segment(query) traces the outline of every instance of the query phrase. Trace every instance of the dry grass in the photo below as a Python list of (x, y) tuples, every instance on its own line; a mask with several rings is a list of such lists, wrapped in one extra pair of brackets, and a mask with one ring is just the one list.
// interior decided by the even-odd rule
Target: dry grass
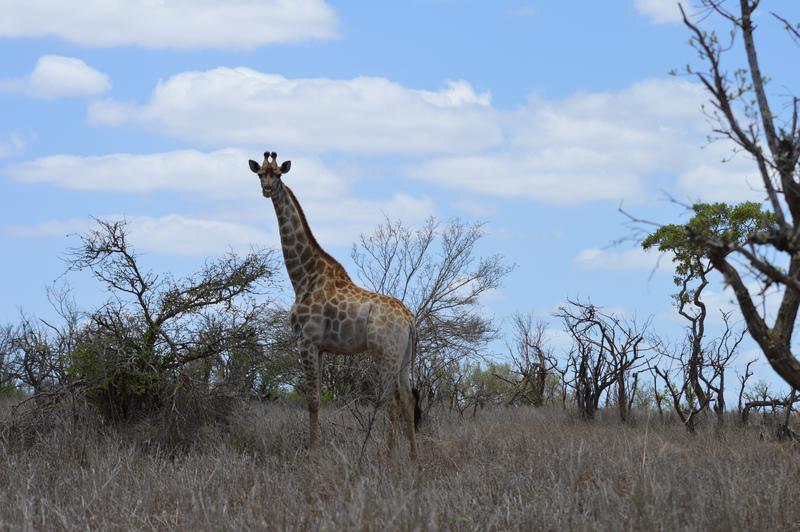
[[(440, 413), (421, 435), (421, 460), (418, 467), (382, 456), (382, 437), (374, 438), (365, 459), (359, 464), (360, 434), (344, 414), (323, 411), (325, 446), (315, 453), (305, 451), (306, 417), (300, 408), (272, 405), (240, 406), (230, 422), (201, 428), (190, 435), (195, 444), (180, 452), (163, 448), (157, 441), (157, 425), (142, 424), (123, 431), (106, 429), (92, 419), (65, 416), (22, 446), (7, 433), (0, 441), (0, 528), (16, 530), (101, 529), (305, 529), (350, 530), (635, 529), (662, 530), (797, 529), (800, 518), (800, 451), (792, 444), (778, 443), (757, 429), (728, 428), (719, 436), (710, 431), (690, 437), (678, 426), (640, 420), (636, 426), (622, 426), (612, 418), (587, 425), (558, 410), (496, 409), (480, 411), (474, 420)], [(8, 427), (9, 408), (1, 408), (0, 425)]]

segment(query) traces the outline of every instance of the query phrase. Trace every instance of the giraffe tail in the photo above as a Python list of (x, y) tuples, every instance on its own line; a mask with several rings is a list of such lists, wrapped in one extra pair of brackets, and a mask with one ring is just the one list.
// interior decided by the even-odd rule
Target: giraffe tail
[(420, 393), (418, 388), (412, 386), (412, 394), (414, 398), (414, 426), (415, 432), (418, 432), (421, 419), (422, 413), (421, 409), (419, 405), (420, 401)]
[[(420, 390), (416, 387), (412, 386), (411, 389), (414, 401), (414, 426), (415, 432), (418, 432), (419, 426), (421, 421), (422, 413), (420, 406)], [(413, 368), (417, 354), (417, 335), (416, 326), (412, 323), (410, 332), (411, 354), (410, 358), (409, 371)]]

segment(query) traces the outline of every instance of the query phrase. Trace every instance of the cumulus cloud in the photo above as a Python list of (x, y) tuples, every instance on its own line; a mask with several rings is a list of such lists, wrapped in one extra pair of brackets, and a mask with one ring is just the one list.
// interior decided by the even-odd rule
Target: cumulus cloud
[(594, 200), (640, 199), (646, 195), (646, 178), (652, 174), (678, 172), (691, 167), (704, 155), (700, 147), (704, 141), (703, 132), (705, 126), (698, 111), (704, 97), (699, 86), (687, 82), (672, 80), (647, 80), (615, 92), (578, 94), (563, 100), (549, 101), (533, 97), (525, 107), (508, 113), (497, 113), (505, 136), (501, 146), (473, 154), (437, 157), (411, 170), (413, 177), (485, 195), (519, 197), (559, 204), (578, 204)]
[(203, 255), (220, 254), (229, 249), (237, 251), (245, 251), (253, 246), (278, 246), (277, 236), (255, 227), (225, 220), (209, 219), (173, 214), (158, 218), (142, 216), (130, 218), (131, 240), (146, 251), (163, 254), (190, 255)]
[(248, 145), (259, 139), (267, 139), (276, 146), (307, 149), (315, 152), (333, 150), (367, 153), (447, 152), (482, 148), (501, 141), (500, 129), (494, 118), (488, 93), (477, 93), (467, 82), (451, 82), (439, 91), (413, 90), (383, 78), (361, 77), (350, 80), (310, 79), (288, 79), (280, 75), (263, 73), (247, 68), (216, 68), (205, 72), (183, 72), (159, 83), (147, 104), (139, 105), (111, 100), (92, 103), (89, 113), (90, 122), (107, 125), (136, 124), (180, 138), (211, 145), (228, 144)]
[[(132, 244), (139, 250), (167, 255), (213, 255), (223, 253), (228, 250), (245, 251), (253, 246), (280, 247), (275, 217), (270, 203), (262, 202), (259, 209), (252, 209), (247, 212), (237, 211), (211, 217), (177, 214), (161, 216), (121, 215), (101, 215), (100, 218), (113, 220), (126, 219)], [(343, 198), (331, 203), (315, 200), (301, 201), (314, 235), (324, 247), (349, 245), (356, 241), (359, 235), (382, 222), (384, 215), (395, 218), (401, 217), (412, 226), (419, 223), (435, 211), (430, 198), (418, 198), (399, 194), (384, 200), (367, 200), (356, 198)], [(83, 232), (95, 225), (90, 219), (68, 219), (64, 220), (48, 220), (29, 225), (8, 225), (0, 228), (4, 234), (19, 238), (34, 238), (60, 236)]]
[(150, 48), (196, 49), (201, 48), (252, 49), (266, 44), (295, 42), (317, 39), (331, 39), (337, 36), (335, 13), (323, 0), (229, 0), (225, 2), (210, 0), (171, 0), (167, 2), (147, 0), (83, 0), (78, 9), (74, 4), (57, 0), (0, 0), (0, 37), (58, 37), (78, 44), (92, 46), (112, 46), (135, 45)]
[(38, 60), (32, 72), (25, 78), (0, 80), (0, 91), (22, 93), (33, 98), (52, 99), (88, 96), (96, 96), (104, 93), (111, 88), (111, 82), (105, 74), (89, 66), (83, 61), (76, 58), (52, 55), (45, 55)]
[(87, 230), (93, 225), (91, 219), (80, 219), (74, 218), (65, 220), (45, 220), (34, 224), (26, 225), (17, 225), (9, 224), (1, 227), (2, 233), (8, 235), (19, 238), (28, 238), (58, 236), (65, 236)]
[(707, 140), (708, 126), (698, 109), (708, 99), (700, 86), (685, 81), (653, 79), (636, 83), (619, 91), (603, 93), (580, 93), (555, 102), (533, 97), (525, 107), (508, 113), (498, 113), (504, 136), (503, 144), (477, 153), (435, 157), (408, 170), (414, 178), (484, 195), (527, 198), (555, 204), (579, 204), (596, 200), (638, 200), (661, 192), (647, 187), (652, 177), (675, 176), (677, 195), (693, 200), (720, 201), (762, 200), (763, 196), (754, 165), (743, 155), (731, 159), (733, 144), (720, 140), (708, 145)]
[[(224, 250), (226, 244), (237, 248), (246, 243), (277, 243), (275, 216), (270, 202), (262, 198), (256, 178), (247, 166), (247, 159), (255, 155), (230, 148), (211, 152), (187, 150), (142, 155), (118, 154), (97, 156), (54, 155), (10, 166), (5, 170), (12, 179), (25, 184), (46, 184), (68, 189), (129, 193), (144, 193), (154, 191), (170, 191), (193, 195), (201, 199), (213, 199), (217, 213), (213, 218), (176, 215), (155, 218), (128, 216), (132, 230), (147, 242), (147, 249), (165, 253), (201, 253), (209, 249)], [(431, 198), (398, 193), (382, 198), (360, 198), (353, 192), (353, 180), (324, 165), (319, 160), (299, 158), (293, 161), (292, 171), (284, 178), (297, 194), (317, 238), (325, 245), (350, 245), (363, 232), (383, 221), (384, 216), (400, 218), (412, 225), (421, 222), (436, 211)], [(9, 230), (18, 237), (31, 237), (84, 230), (85, 225), (74, 228), (74, 220), (49, 222), (31, 227), (14, 227)], [(273, 235), (267, 240), (263, 234)], [(251, 229), (255, 225), (263, 229)]]
[(721, 165), (720, 160), (730, 156), (730, 145), (720, 142), (706, 147), (707, 124), (698, 109), (708, 99), (700, 86), (683, 80), (647, 79), (617, 91), (578, 94), (556, 101), (533, 97), (520, 108), (504, 111), (493, 106), (489, 94), (478, 92), (467, 81), (451, 82), (438, 91), (413, 89), (382, 78), (356, 78), (351, 80), (291, 79), (246, 68), (219, 68), (202, 72), (183, 72), (159, 83), (148, 102), (141, 104), (111, 100), (93, 102), (88, 116), (92, 122), (111, 126), (133, 124), (188, 141), (210, 145), (247, 145), (268, 138), (271, 145), (297, 153), (342, 152), (359, 156), (382, 154), (400, 155), (409, 163), (404, 173), (413, 178), (479, 196), (518, 197), (555, 204), (578, 204), (601, 200), (638, 200), (660, 192), (648, 187), (649, 177), (677, 177), (677, 193), (697, 199), (753, 199), (759, 197), (742, 172), (747, 162), (737, 161)]
[[(130, 154), (122, 153), (97, 156), (53, 155), (10, 166), (5, 172), (16, 181), (29, 184), (46, 183), (69, 189), (133, 193), (141, 193), (162, 190), (199, 193), (203, 195), (228, 198), (254, 192), (257, 188), (255, 179), (247, 167), (248, 154), (239, 149), (224, 149), (208, 153), (195, 150), (181, 150), (151, 154)], [(331, 179), (324, 170), (320, 181), (324, 184)], [(301, 171), (308, 166), (300, 164)]]
[[(548, 203), (567, 204), (577, 204), (598, 200), (614, 200), (641, 196), (641, 186), (639, 178), (627, 171), (614, 175), (601, 168), (571, 173), (546, 154), (517, 155), (507, 154), (439, 159), (410, 170), (414, 177), (435, 182), (439, 185), (495, 196), (510, 197), (521, 197)], [(561, 157), (570, 155), (562, 152)]]
[[(677, 0), (634, 0), (634, 5), (638, 12), (647, 17), (656, 24), (665, 24), (678, 23), (682, 20)], [(684, 2), (684, 8), (686, 9), (687, 2)]]
[(660, 265), (672, 268), (669, 259), (662, 253), (656, 250), (645, 251), (637, 248), (623, 251), (614, 251), (606, 249), (590, 248), (581, 251), (574, 259), (575, 264), (585, 270), (603, 270), (616, 271), (639, 270), (652, 270)]
[[(67, 189), (124, 193), (144, 193), (162, 191), (174, 191), (215, 199), (240, 201), (244, 199), (261, 198), (257, 178), (248, 167), (247, 160), (258, 157), (260, 153), (248, 152), (235, 147), (213, 151), (183, 150), (146, 154), (120, 153), (96, 156), (52, 155), (8, 166), (4, 172), (14, 180), (26, 184), (48, 184)], [(293, 160), (292, 171), (283, 179), (305, 200), (319, 200), (335, 202), (350, 196), (353, 180), (332, 169), (320, 160), (311, 158), (297, 158)]]
[[(222, 220), (172, 214), (160, 217), (108, 215), (99, 218), (111, 220), (125, 219), (132, 244), (138, 250), (146, 252), (170, 255), (211, 255), (224, 253), (228, 250), (245, 251), (254, 246), (277, 246), (277, 237), (263, 230), (248, 225)], [(27, 226), (5, 226), (3, 232), (12, 236), (23, 238), (58, 236), (84, 232), (96, 225), (91, 219), (69, 219), (67, 220), (49, 220)]]
[(764, 191), (763, 182), (756, 165), (747, 155), (740, 153), (731, 159), (731, 151), (728, 143), (719, 142), (708, 146), (707, 156), (682, 170), (678, 177), (676, 188), (678, 193), (689, 200), (736, 202), (745, 200), (756, 201), (763, 201), (766, 195)]

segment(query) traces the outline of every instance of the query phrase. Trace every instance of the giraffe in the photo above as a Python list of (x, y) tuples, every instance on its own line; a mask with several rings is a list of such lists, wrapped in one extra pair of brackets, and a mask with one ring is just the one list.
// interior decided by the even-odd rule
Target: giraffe
[(320, 375), (323, 353), (347, 355), (365, 352), (376, 360), (383, 386), (381, 403), (387, 404), (388, 436), (387, 442), (390, 451), (394, 449), (396, 418), (402, 417), (410, 448), (410, 456), (413, 461), (417, 459), (416, 425), (419, 418), (418, 395), (410, 384), (410, 370), (416, 347), (416, 328), (414, 315), (397, 299), (369, 291), (354, 284), (342, 265), (321, 248), (313, 235), (299, 202), (290, 188), (283, 183), (282, 176), (291, 170), (291, 161), (286, 161), (279, 166), (276, 152), (265, 152), (262, 165), (250, 159), (249, 168), (258, 175), (264, 197), (272, 199), (278, 222), (282, 250), (287, 271), (295, 293), (295, 302), (290, 312), (291, 327), (296, 337), (305, 374), (309, 421), (309, 447), (313, 449), (319, 446)]

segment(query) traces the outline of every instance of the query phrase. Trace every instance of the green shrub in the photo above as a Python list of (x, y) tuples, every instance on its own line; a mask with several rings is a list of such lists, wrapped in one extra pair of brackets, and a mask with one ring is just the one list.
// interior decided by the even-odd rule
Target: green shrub
[(160, 371), (149, 356), (141, 352), (126, 352), (108, 348), (95, 342), (78, 345), (69, 356), (68, 372), (73, 379), (83, 381), (86, 398), (110, 421), (130, 421), (152, 413), (165, 403), (164, 401), (176, 387), (175, 379), (167, 372)]
[(0, 386), (0, 399), (11, 398), (18, 398), (22, 396), (23, 392), (11, 383), (7, 383)]

